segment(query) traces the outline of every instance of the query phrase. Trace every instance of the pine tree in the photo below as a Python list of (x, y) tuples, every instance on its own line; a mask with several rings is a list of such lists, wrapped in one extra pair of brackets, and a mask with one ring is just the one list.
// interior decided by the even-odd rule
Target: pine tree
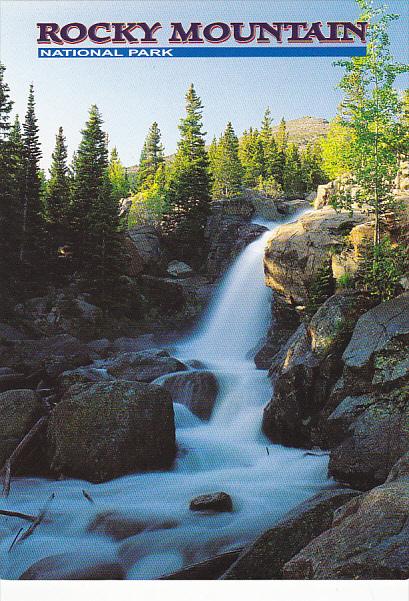
[(229, 122), (218, 144), (209, 150), (209, 158), (213, 180), (212, 187), (212, 194), (213, 198), (231, 198), (240, 193), (242, 187), (243, 171), (238, 152), (239, 148), (238, 138), (235, 133), (231, 122)]
[(48, 228), (50, 236), (49, 244), (51, 251), (52, 257), (56, 258), (58, 247), (66, 244), (69, 240), (68, 222), (69, 216), (70, 185), (67, 161), (67, 148), (62, 126), (60, 127), (56, 136), (56, 142), (54, 151), (52, 155), (52, 162), (50, 170), (50, 178), (46, 187), (46, 205)]
[(262, 121), (260, 133), (260, 138), (263, 150), (263, 170), (262, 177), (266, 180), (272, 178), (276, 180), (280, 175), (279, 157), (277, 145), (272, 126), (271, 110), (267, 107)]
[(153, 184), (156, 173), (160, 165), (164, 164), (164, 149), (161, 140), (161, 133), (157, 123), (155, 121), (150, 128), (144, 143), (139, 165), (137, 176), (137, 184), (139, 190), (147, 189)]
[(216, 168), (217, 159), (218, 141), (216, 137), (217, 136), (214, 136), (208, 150), (209, 172), (212, 179)]
[(108, 153), (105, 134), (102, 129), (103, 122), (98, 108), (94, 105), (90, 109), (88, 120), (82, 132), (82, 139), (76, 156), (72, 203), (72, 214), (74, 245), (74, 256), (85, 289), (94, 295), (95, 301), (106, 310), (113, 308), (123, 303), (126, 292), (122, 276), (124, 268), (124, 260), (118, 202), (114, 197), (108, 174)]
[[(4, 79), (5, 67), (0, 63), (0, 178), (1, 182), (0, 191), (0, 298), (4, 310), (11, 292), (15, 289), (15, 285), (18, 278), (17, 267), (19, 233), (19, 202), (20, 184), (22, 153), (21, 134), (18, 119), (10, 130), (10, 115), (13, 103), (10, 98), (8, 86)], [(15, 146), (19, 141), (19, 147)]]
[(277, 152), (276, 173), (275, 177), (280, 184), (284, 186), (284, 172), (285, 168), (286, 158), (288, 143), (288, 136), (286, 122), (284, 118), (282, 118), (279, 125), (278, 130), (275, 137), (277, 148)]
[(41, 196), (42, 183), (39, 165), (41, 154), (39, 139), (39, 130), (35, 113), (34, 87), (31, 83), (29, 91), (27, 110), (23, 127), (23, 134), (24, 172), (22, 198), (22, 226), (20, 250), (19, 257), (27, 275), (26, 281), (37, 278), (44, 273), (44, 259), (45, 255), (44, 248), (45, 243), (44, 226), (44, 217), (43, 200)]
[(264, 152), (262, 143), (259, 132), (250, 128), (248, 132), (244, 132), (239, 145), (239, 156), (243, 169), (243, 184), (248, 187), (254, 188), (258, 185), (260, 176), (262, 177), (264, 172)]
[(89, 111), (89, 118), (82, 132), (82, 139), (75, 157), (75, 161), (73, 165), (73, 174), (71, 212), (71, 216), (73, 247), (73, 254), (77, 265), (81, 270), (89, 259), (93, 251), (91, 236), (91, 214), (104, 188), (107, 176), (108, 156), (105, 134), (102, 129), (102, 119), (98, 109), (94, 104)]
[(4, 78), (5, 66), (0, 62), (0, 142), (7, 141), (10, 128), (10, 114), (12, 110), (13, 102), (11, 101), (9, 92), (10, 92), (8, 84), (5, 82)]
[(332, 265), (332, 257), (328, 255), (318, 270), (310, 285), (308, 292), (308, 301), (306, 309), (306, 314), (311, 318), (319, 308), (328, 298), (334, 294), (335, 290), (335, 280), (333, 276)]
[(112, 187), (112, 191), (114, 198), (118, 201), (129, 196), (130, 188), (126, 170), (119, 157), (116, 147), (114, 147), (111, 152), (108, 170), (109, 177)]
[(199, 260), (203, 250), (204, 236), (204, 230), (209, 213), (210, 191), (210, 183), (208, 157), (205, 147), (205, 134), (202, 130), (202, 115), (203, 107), (192, 83), (186, 95), (186, 117), (182, 119), (179, 127), (181, 136), (169, 178), (168, 197), (169, 208), (162, 225), (164, 236), (176, 255), (183, 259)]
[(300, 156), (297, 147), (293, 142), (287, 145), (286, 153), (286, 157), (283, 178), (283, 185), (285, 196), (292, 199), (301, 198), (304, 196), (306, 190)]

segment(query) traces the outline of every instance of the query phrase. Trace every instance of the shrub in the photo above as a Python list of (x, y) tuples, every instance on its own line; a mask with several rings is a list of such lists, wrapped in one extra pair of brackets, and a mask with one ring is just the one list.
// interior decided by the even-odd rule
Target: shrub
[(394, 244), (387, 235), (376, 246), (368, 243), (363, 252), (358, 271), (356, 281), (359, 288), (367, 292), (381, 302), (391, 299), (401, 291), (400, 281), (407, 272), (409, 268), (409, 262), (407, 250), (402, 244)]

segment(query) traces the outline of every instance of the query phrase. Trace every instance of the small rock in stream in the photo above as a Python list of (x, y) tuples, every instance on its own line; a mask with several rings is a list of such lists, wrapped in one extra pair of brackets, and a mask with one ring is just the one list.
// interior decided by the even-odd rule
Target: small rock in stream
[(227, 493), (223, 492), (219, 492), (210, 494), (199, 496), (191, 500), (190, 505), (190, 510), (195, 511), (204, 511), (208, 510), (218, 512), (233, 512), (233, 505), (231, 497)]

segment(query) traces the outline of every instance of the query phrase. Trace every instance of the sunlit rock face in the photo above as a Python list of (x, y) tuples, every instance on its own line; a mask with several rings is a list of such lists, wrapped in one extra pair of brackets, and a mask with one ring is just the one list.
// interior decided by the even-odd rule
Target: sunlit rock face
[(306, 305), (309, 297), (309, 290), (318, 272), (330, 255), (337, 250), (342, 251), (345, 236), (349, 234), (354, 226), (367, 220), (365, 214), (357, 212), (351, 217), (349, 212), (337, 212), (328, 205), (320, 209), (306, 214), (293, 223), (285, 224), (275, 230), (267, 241), (264, 260), (266, 285), (283, 296), (291, 304)]

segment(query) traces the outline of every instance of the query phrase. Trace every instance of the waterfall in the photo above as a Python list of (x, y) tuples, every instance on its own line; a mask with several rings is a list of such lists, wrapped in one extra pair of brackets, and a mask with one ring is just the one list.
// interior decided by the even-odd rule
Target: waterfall
[[(195, 416), (183, 405), (174, 403), (179, 454), (173, 471), (130, 475), (107, 483), (95, 485), (75, 480), (56, 482), (38, 478), (13, 480), (12, 494), (2, 505), (28, 513), (36, 513), (40, 499), (46, 499), (52, 492), (56, 494), (49, 521), (41, 525), (34, 536), (7, 553), (15, 532), (2, 539), (0, 551), (0, 574), (6, 578), (16, 578), (35, 561), (45, 556), (65, 552), (77, 552), (79, 558), (90, 548), (99, 557), (121, 562), (131, 579), (154, 578), (223, 552), (243, 546), (272, 525), (297, 504), (331, 484), (327, 477), (327, 456), (305, 456), (304, 451), (271, 444), (261, 433), (262, 410), (271, 396), (271, 389), (266, 371), (257, 370), (249, 355), (268, 330), (270, 310), (270, 293), (264, 284), (262, 259), (265, 243), (271, 232), (267, 232), (243, 251), (226, 273), (196, 331), (177, 346), (177, 355), (183, 359), (197, 359), (217, 376), (219, 384), (218, 397), (210, 420), (206, 423)], [(89, 532), (88, 527), (96, 515), (106, 511), (118, 511), (126, 517), (149, 523), (169, 523), (167, 528), (147, 529), (123, 541), (113, 541), (104, 535)], [(199, 494), (224, 491), (232, 496), (234, 509), (232, 513), (200, 515), (189, 510), (189, 501)], [(95, 504), (85, 504), (81, 492), (85, 488), (93, 497)]]
[(262, 259), (265, 244), (272, 231), (267, 231), (257, 239), (247, 246), (229, 270), (221, 282), (209, 307), (197, 330), (183, 346), (183, 352), (207, 362), (226, 363), (232, 364), (245, 359), (249, 353), (265, 334), (269, 323), (271, 291), (264, 285), (263, 263)]

